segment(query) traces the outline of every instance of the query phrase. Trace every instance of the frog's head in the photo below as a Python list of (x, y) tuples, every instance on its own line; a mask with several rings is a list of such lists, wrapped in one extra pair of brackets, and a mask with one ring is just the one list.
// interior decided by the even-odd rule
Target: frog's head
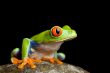
[(62, 28), (59, 26), (55, 26), (53, 27), (49, 30), (44, 31), (32, 37), (31, 39), (37, 42), (38, 43), (45, 43), (54, 42), (52, 43), (57, 42), (61, 42), (73, 39), (77, 37), (77, 35), (76, 31), (72, 29), (67, 25), (63, 26)]
[(46, 35), (42, 38), (44, 38), (42, 42), (61, 42), (73, 39), (77, 37), (77, 35), (76, 31), (72, 29), (67, 25), (63, 26), (62, 28), (59, 26), (55, 26), (53, 27), (49, 30), (45, 31), (44, 35), (45, 34)]

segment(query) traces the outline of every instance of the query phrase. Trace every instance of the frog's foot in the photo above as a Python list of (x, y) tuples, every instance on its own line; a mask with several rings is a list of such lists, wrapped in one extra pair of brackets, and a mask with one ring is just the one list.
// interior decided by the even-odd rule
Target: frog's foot
[(59, 64), (63, 64), (63, 62), (58, 59), (55, 59), (56, 63)]
[(55, 63), (55, 59), (53, 58), (44, 58), (43, 56), (42, 61), (48, 61), (52, 63)]
[(22, 60), (18, 60), (17, 58), (13, 57), (12, 56), (11, 61), (13, 64), (18, 64), (22, 62)]
[(33, 59), (29, 58), (26, 58), (22, 60), (22, 62), (18, 67), (18, 68), (23, 69), (26, 64), (30, 65), (32, 69), (33, 68), (37, 68), (36, 67), (34, 64), (35, 61)]
[(36, 62), (39, 63), (43, 62), (41, 60), (29, 58), (25, 58), (22, 60), (18, 60), (17, 58), (13, 57), (11, 59), (12, 63), (18, 65), (18, 68), (23, 69), (26, 64), (30, 65), (32, 67), (30, 68), (34, 68), (37, 67), (33, 64)]
[(39, 63), (43, 62), (42, 61), (38, 59), (26, 58), (25, 59), (24, 58), (22, 62), (18, 67), (18, 68), (23, 69), (23, 67), (27, 64), (31, 66), (31, 68), (35, 68), (37, 67), (33, 64), (36, 62)]
[(52, 63), (63, 64), (63, 62), (58, 59), (54, 58), (44, 58), (43, 56), (42, 60), (44, 61), (48, 61)]

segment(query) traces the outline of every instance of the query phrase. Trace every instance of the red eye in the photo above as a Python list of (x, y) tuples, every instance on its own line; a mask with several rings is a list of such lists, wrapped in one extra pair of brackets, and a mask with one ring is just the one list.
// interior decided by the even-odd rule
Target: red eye
[(62, 29), (58, 26), (54, 26), (51, 30), (53, 36), (57, 37), (61, 35), (62, 33)]

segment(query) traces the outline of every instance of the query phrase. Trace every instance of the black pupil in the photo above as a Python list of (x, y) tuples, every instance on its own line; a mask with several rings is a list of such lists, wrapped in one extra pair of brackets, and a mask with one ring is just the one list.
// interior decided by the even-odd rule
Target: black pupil
[(56, 30), (57, 35), (58, 34), (60, 33), (60, 29), (58, 27)]

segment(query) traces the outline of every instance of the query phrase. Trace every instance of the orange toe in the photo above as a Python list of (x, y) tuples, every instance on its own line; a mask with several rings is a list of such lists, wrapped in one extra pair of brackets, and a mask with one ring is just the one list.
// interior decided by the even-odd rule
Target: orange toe
[(44, 58), (43, 56), (42, 60), (45, 61), (50, 61), (48, 62), (54, 63), (55, 59), (54, 61), (54, 58)]
[(54, 58), (49, 58), (49, 61), (52, 63), (54, 63)]
[(63, 64), (63, 62), (57, 59), (56, 62), (58, 64)]
[(36, 66), (34, 64), (35, 61), (33, 59), (29, 58), (28, 58), (27, 62), (31, 67), (32, 68), (36, 68)]
[(17, 58), (13, 57), (12, 56), (11, 61), (13, 64), (18, 64), (22, 62), (22, 60), (18, 60)]
[(52, 63), (63, 64), (63, 62), (58, 59), (54, 58), (44, 58), (43, 56), (42, 60), (44, 61), (48, 61)]
[(23, 69), (26, 64), (24, 61), (23, 63), (18, 66), (19, 69)]
[[(17, 59), (16, 58), (13, 58), (12, 60), (14, 64), (18, 64), (20, 62), (20, 64), (18, 66), (19, 69), (23, 69), (25, 65), (27, 65), (27, 64), (32, 67), (31, 68), (36, 68), (36, 66), (34, 64), (35, 61), (34, 61), (34, 59), (31, 59), (31, 58), (25, 58), (26, 59), (20, 60), (20, 61)], [(19, 62), (18, 62), (19, 61)]]

